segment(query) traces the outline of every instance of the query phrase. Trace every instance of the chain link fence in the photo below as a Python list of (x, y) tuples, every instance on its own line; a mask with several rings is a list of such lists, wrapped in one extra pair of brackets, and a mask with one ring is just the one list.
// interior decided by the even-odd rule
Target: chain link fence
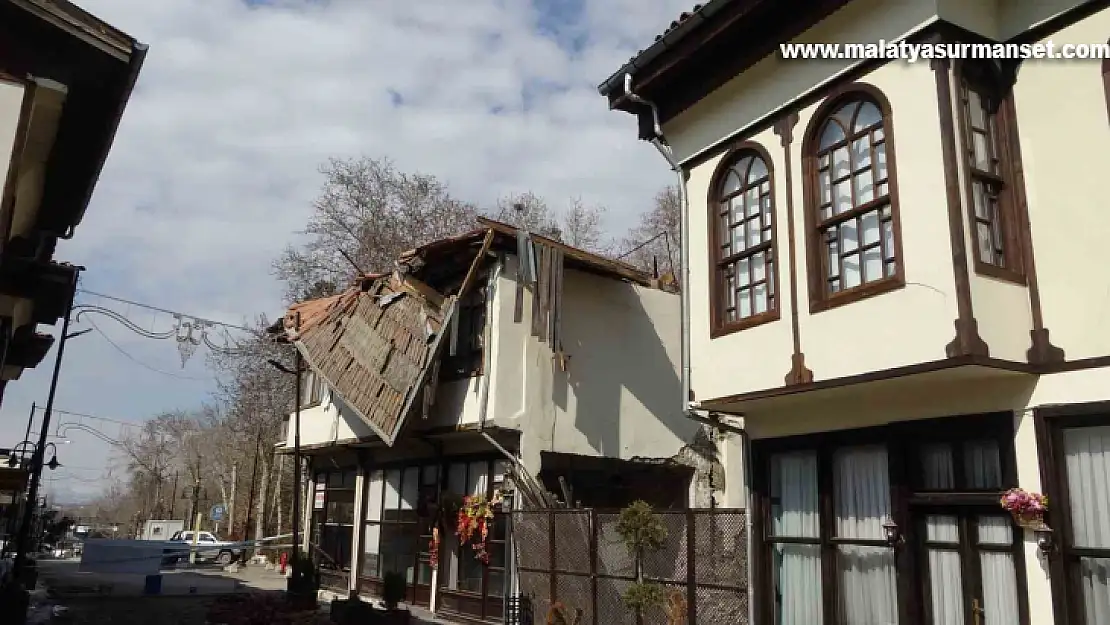
[(656, 510), (667, 531), (667, 540), (660, 550), (645, 554), (643, 566), (645, 581), (659, 583), (666, 592), (666, 604), (639, 620), (623, 603), (622, 596), (635, 580), (635, 561), (616, 530), (620, 513), (587, 509), (516, 510), (513, 514), (513, 531), (521, 594), (528, 599), (539, 623), (555, 601), (571, 611), (581, 610), (581, 625), (744, 625), (748, 623), (748, 577), (746, 512), (739, 509)]

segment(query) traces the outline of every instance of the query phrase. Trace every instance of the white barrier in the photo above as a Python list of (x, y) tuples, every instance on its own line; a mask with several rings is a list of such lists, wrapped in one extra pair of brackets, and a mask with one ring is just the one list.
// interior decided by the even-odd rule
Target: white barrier
[(166, 545), (165, 541), (144, 541), (105, 539), (94, 539), (85, 541), (79, 568), (79, 572), (154, 575), (159, 573)]

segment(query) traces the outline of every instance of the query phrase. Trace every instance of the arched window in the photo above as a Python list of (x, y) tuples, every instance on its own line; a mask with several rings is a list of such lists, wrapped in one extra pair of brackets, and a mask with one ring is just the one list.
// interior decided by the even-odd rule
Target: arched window
[(806, 197), (809, 250), (809, 272), (812, 310), (819, 310), (878, 293), (901, 284), (900, 251), (893, 156), (890, 143), (889, 107), (876, 90), (852, 90), (830, 101), (819, 109), (811, 122), (806, 143), (809, 178)]
[(770, 159), (761, 147), (748, 142), (735, 150), (722, 161), (711, 186), (709, 202), (714, 244), (711, 252), (714, 262), (712, 299), (713, 332), (715, 336), (755, 325), (778, 318), (774, 209), (772, 172)]

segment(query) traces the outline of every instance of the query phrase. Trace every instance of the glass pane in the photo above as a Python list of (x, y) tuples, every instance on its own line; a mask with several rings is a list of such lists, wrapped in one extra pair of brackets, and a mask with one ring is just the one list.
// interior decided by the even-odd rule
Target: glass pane
[(883, 278), (882, 261), (880, 257), (881, 251), (879, 247), (873, 247), (863, 251), (863, 282), (868, 282)]
[(968, 104), (971, 124), (972, 128), (983, 129), (987, 128), (986, 114), (985, 116), (984, 104), (978, 93), (972, 90), (968, 90)]
[(488, 572), (488, 580), (487, 584), (488, 590), (488, 595), (492, 597), (500, 597), (504, 595), (504, 589), (505, 579), (503, 571), (490, 569)]
[(721, 196), (727, 196), (739, 190), (741, 186), (741, 181), (739, 176), (733, 168), (726, 176), (721, 192)]
[(828, 171), (824, 171), (819, 174), (819, 186), (821, 194), (821, 204), (827, 204), (831, 202), (831, 180)]
[(833, 210), (835, 214), (841, 214), (853, 208), (851, 188), (851, 179), (836, 183), (833, 193), (834, 197), (833, 206)]
[(865, 246), (874, 244), (879, 242), (880, 238), (879, 216), (878, 211), (873, 211), (863, 215), (861, 219), (862, 241)]
[(858, 246), (858, 234), (857, 223), (855, 219), (851, 219), (839, 225), (839, 238), (842, 251), (849, 252), (856, 250)]
[(751, 297), (750, 288), (741, 288), (737, 294), (737, 313), (740, 318), (745, 318), (752, 315)]
[(875, 169), (875, 176), (876, 180), (885, 180), (888, 176), (887, 169), (886, 146), (885, 142), (881, 143), (877, 143), (874, 148), (876, 164)]
[(467, 468), (466, 464), (454, 463), (449, 465), (448, 474), (448, 490), (452, 493), (461, 496), (467, 494), (466, 485), (466, 480)]
[(755, 157), (757, 158), (753, 158), (749, 175), (748, 180), (749, 183), (753, 183), (768, 175), (767, 167), (762, 158)]
[(893, 549), (884, 547), (871, 547), (848, 545), (840, 545), (838, 549), (837, 563), (840, 581), (839, 611), (843, 625), (870, 625), (874, 624), (893, 625), (898, 623), (898, 603), (895, 576), (895, 562)]
[(325, 523), (330, 524), (352, 524), (354, 521), (354, 493), (349, 491), (333, 491), (328, 494), (326, 510)]
[(1083, 609), (1086, 616), (1086, 622), (1090, 625), (1105, 625), (1110, 624), (1110, 558), (1080, 558), (1078, 569), (1079, 584), (1082, 590), (1084, 604)]
[(971, 489), (998, 490), (1002, 489), (1001, 462), (997, 441), (972, 441), (964, 444), (964, 456), (966, 487)]
[(327, 488), (338, 488), (342, 487), (343, 483), (343, 474), (340, 472), (334, 471), (327, 474)]
[(411, 510), (415, 509), (417, 503), (419, 491), (420, 467), (409, 467), (404, 470), (402, 485), (402, 494), (400, 504), (401, 510)]
[(816, 454), (811, 452), (797, 452), (785, 454), (777, 454), (771, 458), (771, 482), (772, 532), (773, 536), (815, 538), (819, 536), (817, 478), (817, 461)]
[(752, 279), (755, 283), (766, 279), (765, 270), (765, 258), (763, 253), (758, 253), (751, 258)]
[(957, 517), (948, 515), (930, 515), (925, 518), (926, 528), (926, 540), (930, 542), (959, 544), (959, 527)]
[(868, 169), (855, 174), (853, 178), (853, 183), (855, 188), (856, 204), (860, 205), (874, 200), (874, 189), (872, 175), (872, 171)]
[(973, 159), (973, 163), (976, 168), (988, 172), (993, 172), (993, 167), (991, 162), (989, 146), (988, 147), (987, 136), (978, 132), (972, 134)]
[(369, 524), (365, 526), (365, 531), (363, 541), (363, 568), (362, 575), (365, 577), (380, 577), (379, 565), (380, 555), (381, 526), (376, 524)]
[(392, 470), (385, 472), (385, 517), (390, 518), (390, 511), (395, 511), (401, 504), (401, 472), (400, 468), (392, 468)]
[(477, 593), (481, 593), (483, 576), (485, 570), (483, 565), (475, 556), (475, 552), (468, 547), (463, 547), (459, 569), (458, 590), (467, 591)]
[(837, 120), (845, 129), (851, 128), (851, 123), (856, 111), (859, 107), (860, 102), (854, 101), (846, 104), (836, 111), (833, 115), (833, 119)]
[(869, 166), (871, 162), (870, 137), (866, 135), (852, 142), (852, 148), (853, 170), (856, 171)]
[(887, 451), (881, 446), (840, 449), (833, 456), (835, 535), (842, 538), (870, 539), (879, 540), (885, 537), (883, 525), (890, 517), (890, 493)]
[(844, 256), (842, 260), (844, 273), (843, 277), (843, 288), (848, 289), (852, 288), (861, 284), (860, 259), (858, 254), (850, 254)]
[(735, 253), (743, 250), (746, 248), (745, 225), (742, 221), (741, 223), (731, 229), (729, 242), (730, 248), (730, 252)]
[(753, 247), (759, 245), (762, 241), (762, 229), (758, 219), (753, 219), (747, 222), (748, 232), (748, 242), (747, 247)]
[(1017, 587), (1017, 577), (1012, 553), (982, 552), (980, 556), (980, 562), (983, 597), (983, 625), (1011, 625), (1019, 622)]
[(776, 595), (780, 600), (775, 602), (776, 616), (775, 622), (779, 625), (820, 625), (823, 623), (820, 545), (792, 544), (779, 544), (772, 547), (772, 568)]
[(864, 101), (860, 107), (856, 115), (856, 120), (852, 131), (859, 132), (870, 126), (877, 124), (882, 120), (882, 116), (879, 110), (873, 103)]
[(921, 447), (920, 457), (922, 472), (922, 485), (925, 489), (934, 490), (949, 490), (955, 487), (953, 456), (951, 445), (945, 444), (932, 444)]
[(753, 289), (753, 297), (754, 301), (753, 314), (760, 314), (766, 312), (768, 308), (767, 288), (766, 283), (756, 285)]
[(838, 276), (840, 272), (839, 261), (839, 244), (834, 235), (832, 240), (827, 243), (828, 261), (828, 277), (834, 277)]
[(819, 142), (818, 148), (823, 149), (827, 148), (840, 141), (846, 138), (840, 125), (834, 121), (829, 120), (822, 132)]
[(841, 178), (849, 174), (851, 170), (851, 163), (848, 145), (834, 150), (832, 154), (832, 178), (837, 179)]
[(418, 538), (414, 530), (416, 526), (408, 524), (393, 524), (387, 523), (382, 525), (381, 538), (382, 574), (397, 572), (404, 574), (408, 582), (412, 583), (414, 578)]
[(1012, 520), (1006, 516), (994, 515), (996, 516), (982, 516), (978, 517), (978, 544), (983, 545), (1008, 546), (1013, 544), (1013, 537)]
[[(1084, 548), (1110, 548), (1110, 426), (1064, 429), (1063, 434), (1064, 450), (1074, 546)], [(1107, 584), (1107, 578), (1103, 576), (1101, 584)]]
[(975, 216), (981, 219), (989, 219), (987, 198), (985, 184), (980, 181), (975, 181), (973, 184), (972, 197)]
[(738, 285), (741, 287), (747, 286), (750, 281), (749, 265), (750, 263), (749, 259), (745, 258), (738, 261), (735, 265), (735, 273), (737, 277)]
[(381, 519), (383, 490), (384, 490), (383, 475), (383, 471), (374, 471), (371, 475), (368, 481), (368, 486), (367, 519), (376, 521)]
[(439, 465), (429, 465), (422, 468), (421, 484), (425, 486), (438, 486), (440, 467)]
[(979, 257), (982, 262), (991, 263), (993, 258), (993, 247), (989, 224), (981, 222), (977, 224), (977, 246)]
[(932, 616), (931, 625), (965, 625), (962, 586), (962, 574), (959, 553), (956, 551), (928, 549), (929, 592)]
[(484, 496), (487, 494), (489, 462), (484, 461), (470, 463), (468, 474), (468, 484), (466, 494), (473, 495), (480, 495)]

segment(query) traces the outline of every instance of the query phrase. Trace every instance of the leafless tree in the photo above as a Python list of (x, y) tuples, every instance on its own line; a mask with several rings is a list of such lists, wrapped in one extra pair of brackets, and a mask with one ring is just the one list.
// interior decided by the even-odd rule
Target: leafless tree
[(276, 274), (287, 286), (287, 296), (290, 302), (327, 294), (346, 284), (357, 271), (369, 272), (388, 270), (399, 253), (425, 242), (453, 235), (472, 228), (478, 211), (475, 205), (454, 198), (449, 193), (446, 185), (433, 176), (399, 171), (389, 159), (364, 158), (356, 159), (331, 159), (320, 169), (326, 178), (323, 188), (313, 207), (313, 213), (304, 232), (308, 239), (303, 245), (287, 247), (274, 266)]
[(620, 246), (623, 251), (620, 255), (621, 259), (647, 272), (652, 272), (658, 265), (659, 275), (669, 274), (677, 279), (678, 272), (681, 218), (678, 190), (675, 186), (668, 186), (658, 192), (650, 210), (642, 214), (638, 224), (629, 229)]
[(588, 205), (579, 198), (572, 198), (566, 210), (560, 211), (553, 208), (542, 198), (531, 192), (526, 192), (508, 196), (500, 199), (491, 214), (494, 219), (501, 221), (591, 252), (606, 254), (613, 246), (606, 241), (602, 222), (606, 212), (605, 207)]

